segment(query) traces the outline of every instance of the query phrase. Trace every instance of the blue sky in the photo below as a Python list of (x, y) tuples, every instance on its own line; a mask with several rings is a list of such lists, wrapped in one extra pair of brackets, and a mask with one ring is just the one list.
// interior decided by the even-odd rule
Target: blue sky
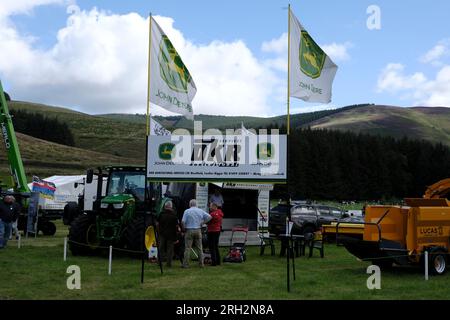
[[(72, 53), (63, 55), (57, 36), (61, 29), (67, 28), (69, 16), (85, 12), (87, 16), (95, 6), (103, 17), (126, 16), (136, 12), (144, 21), (150, 11), (154, 15), (174, 19), (165, 23), (158, 20), (170, 38), (172, 28), (178, 32), (179, 41), (173, 41), (196, 81), (199, 92), (193, 103), (194, 112), (220, 114), (275, 115), (284, 113), (286, 72), (272, 65), (275, 60), (282, 61), (287, 55), (284, 50), (263, 50), (263, 44), (280, 38), (287, 30), (287, 1), (235, 1), (191, 1), (157, 0), (152, 1), (32, 0), (25, 7), (12, 9), (0, 3), (0, 22), (5, 24), (18, 35), (10, 41), (23, 41), (30, 53), (21, 50), (0, 54), (0, 76), (6, 88), (18, 99), (62, 105), (90, 113), (119, 112), (145, 112), (145, 106), (141, 103), (146, 85), (142, 75), (127, 73), (122, 70), (139, 70), (138, 64), (128, 68), (126, 63), (120, 71), (106, 65), (92, 73), (105, 81), (92, 83), (89, 77), (84, 78), (77, 73), (91, 67), (84, 59), (91, 59), (96, 67), (94, 53), (87, 55), (84, 51), (91, 41), (98, 42), (94, 35), (106, 40), (116, 36), (115, 44), (128, 36), (114, 23), (106, 24), (89, 35), (84, 46), (81, 40), (64, 42), (64, 48)], [(334, 83), (332, 103), (328, 107), (295, 99), (290, 100), (295, 113), (367, 102), (403, 106), (426, 105), (450, 106), (450, 2), (445, 0), (424, 1), (412, 0), (393, 1), (377, 0), (373, 1), (357, 0), (341, 1), (318, 0), (314, 1), (292, 1), (291, 7), (295, 15), (318, 43), (323, 46), (339, 67)], [(199, 90), (204, 77), (223, 77), (224, 82), (243, 77), (236, 85), (257, 82), (245, 92), (228, 92), (235, 100), (225, 96), (225, 91), (211, 96), (212, 89)], [(236, 55), (243, 53), (251, 66), (224, 77), (226, 65), (217, 68), (224, 60), (227, 50)], [(369, 30), (365, 24), (369, 16), (366, 12), (369, 5), (377, 5), (381, 11), (381, 30)], [(63, 78), (60, 85), (56, 76), (43, 80), (49, 71), (53, 72), (57, 67), (67, 71), (72, 83)], [(126, 49), (135, 46), (129, 42), (118, 46), (119, 52), (110, 61), (127, 61)], [(140, 99), (121, 100), (117, 92), (111, 97), (107, 92), (119, 90), (124, 87), (127, 93), (137, 95)], [(195, 57), (200, 53), (209, 51), (218, 61), (205, 65)], [(33, 60), (34, 65), (42, 63), (30, 76), (22, 65)], [(131, 25), (142, 30), (136, 32), (145, 36), (145, 25), (136, 20)], [(79, 13), (67, 13), (67, 6), (76, 4)], [(110, 34), (104, 30), (110, 25), (115, 28)], [(251, 72), (260, 74), (257, 80), (252, 77)], [(337, 49), (337, 53), (329, 52), (325, 48)], [(136, 42), (136, 46), (145, 48), (145, 44)], [(122, 101), (117, 106), (110, 99)], [(144, 53), (142, 69), (146, 69)], [(86, 18), (79, 23), (90, 23)], [(68, 34), (78, 31), (69, 29)], [(78, 38), (72, 34), (70, 39)], [(142, 85), (143, 90), (135, 88)], [(74, 67), (79, 60), (80, 66)], [(8, 58), (14, 63), (8, 64)], [(126, 29), (132, 33), (134, 29)]]

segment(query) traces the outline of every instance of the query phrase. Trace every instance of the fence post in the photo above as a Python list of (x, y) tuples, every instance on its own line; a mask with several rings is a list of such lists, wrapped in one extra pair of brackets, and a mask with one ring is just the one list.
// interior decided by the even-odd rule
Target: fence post
[(65, 262), (67, 259), (67, 245), (68, 239), (66, 236), (64, 239), (64, 253), (63, 258)]
[(112, 250), (113, 248), (110, 244), (109, 249), (109, 259), (108, 274), (111, 275), (112, 271)]
[(425, 260), (424, 258), (425, 262), (424, 260), (425, 268), (425, 280), (428, 280), (428, 272), (429, 274), (428, 265), (428, 252), (429, 251), (425, 250)]
[(21, 247), (21, 236), (19, 232), (18, 234), (18, 249), (22, 248)]

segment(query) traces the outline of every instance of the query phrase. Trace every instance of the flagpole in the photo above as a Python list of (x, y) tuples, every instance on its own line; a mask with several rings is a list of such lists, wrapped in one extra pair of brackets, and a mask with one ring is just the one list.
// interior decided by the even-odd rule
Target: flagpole
[(291, 134), (290, 133), (290, 31), (291, 33), (290, 26), (290, 18), (291, 14), (290, 3), (288, 6), (288, 63), (287, 82), (287, 135)]
[(152, 26), (152, 15), (153, 14), (149, 13), (149, 36), (148, 57), (148, 76), (147, 97), (147, 106), (146, 127), (146, 135), (149, 136), (150, 132), (150, 118), (149, 120), (150, 114), (150, 94), (151, 66), (151, 46)]

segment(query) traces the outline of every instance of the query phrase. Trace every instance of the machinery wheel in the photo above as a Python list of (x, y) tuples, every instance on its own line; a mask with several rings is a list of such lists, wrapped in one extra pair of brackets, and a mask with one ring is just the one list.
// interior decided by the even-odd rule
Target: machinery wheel
[(91, 217), (87, 215), (83, 214), (77, 217), (72, 223), (69, 230), (69, 247), (73, 255), (87, 255), (92, 254), (96, 251), (95, 248), (98, 244), (98, 241), (96, 231), (95, 217)]
[(78, 204), (75, 202), (69, 202), (65, 205), (63, 215), (63, 221), (64, 225), (70, 225), (75, 218), (79, 215), (79, 211)]
[[(125, 241), (128, 250), (142, 252), (143, 249), (148, 255), (148, 251), (145, 246), (145, 242), (144, 237), (147, 227), (150, 227), (150, 225), (146, 223), (144, 216), (137, 216), (133, 218), (126, 228), (125, 233)], [(137, 253), (131, 255), (141, 256)]]
[(446, 272), (447, 260), (447, 255), (444, 251), (440, 250), (431, 251), (428, 263), (429, 268), (429, 272), (434, 275), (441, 275), (445, 273)]
[(53, 222), (47, 221), (46, 221), (41, 225), (39, 225), (38, 229), (43, 232), (44, 235), (51, 236), (55, 235), (56, 231), (56, 226)]

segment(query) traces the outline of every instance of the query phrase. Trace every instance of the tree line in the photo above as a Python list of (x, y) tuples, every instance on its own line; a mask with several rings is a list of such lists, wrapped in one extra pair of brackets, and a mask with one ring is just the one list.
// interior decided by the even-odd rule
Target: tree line
[[(424, 193), (426, 187), (442, 179), (450, 177), (450, 148), (441, 143), (435, 144), (426, 141), (412, 140), (406, 137), (399, 140), (394, 138), (327, 130), (312, 130), (308, 128), (291, 130), (289, 141), (288, 159), (289, 193), (296, 199), (327, 200), (384, 200), (401, 199), (405, 197), (421, 197)], [(277, 186), (274, 194), (288, 191), (286, 186)], [(286, 131), (283, 126), (280, 131)]]
[(10, 110), (10, 114), (11, 114), (15, 131), (41, 139), (65, 145), (71, 146), (75, 145), (73, 134), (66, 123), (58, 120), (57, 117), (48, 117), (38, 113), (32, 113), (21, 110)]

